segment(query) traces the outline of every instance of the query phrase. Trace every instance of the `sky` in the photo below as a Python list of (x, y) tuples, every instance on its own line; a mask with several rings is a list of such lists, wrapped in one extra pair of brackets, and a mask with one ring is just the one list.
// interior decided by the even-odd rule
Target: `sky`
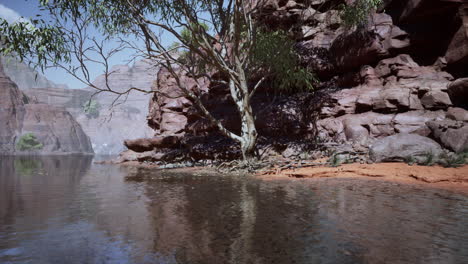
[[(22, 19), (34, 18), (36, 15), (41, 13), (39, 7), (38, 0), (0, 0), (0, 16), (10, 22)], [(87, 86), (61, 69), (47, 69), (43, 74), (50, 80), (59, 84), (65, 84), (72, 88), (83, 88)], [(111, 65), (122, 64), (128, 64), (132, 57), (133, 51), (130, 50), (126, 50), (119, 53), (110, 60)], [(95, 64), (89, 64), (88, 67), (91, 73), (91, 80), (103, 73), (103, 68)], [(172, 38), (167, 37), (167, 43), (172, 43)], [(43, 19), (47, 20), (47, 14), (42, 13)], [(109, 43), (110, 46), (117, 45), (116, 41)], [(96, 30), (93, 34), (99, 34)]]

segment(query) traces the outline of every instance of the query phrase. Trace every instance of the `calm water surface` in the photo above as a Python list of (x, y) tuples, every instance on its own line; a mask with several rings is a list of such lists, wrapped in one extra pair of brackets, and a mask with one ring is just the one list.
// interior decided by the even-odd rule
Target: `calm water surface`
[[(336, 180), (312, 181), (308, 180), (268, 181), (243, 177), (211, 176), (165, 173), (113, 166), (92, 164), (90, 157), (54, 157), (26, 158), (0, 157), (0, 263), (172, 263), (421, 263), (468, 263), (468, 197), (460, 194), (395, 184), (360, 180)], [(127, 177), (144, 175), (154, 178), (146, 182), (127, 181)]]

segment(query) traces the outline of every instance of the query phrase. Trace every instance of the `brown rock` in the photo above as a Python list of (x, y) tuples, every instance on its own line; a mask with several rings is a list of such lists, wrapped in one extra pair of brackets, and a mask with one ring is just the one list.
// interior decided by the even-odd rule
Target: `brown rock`
[(370, 148), (370, 157), (374, 162), (391, 161), (403, 161), (408, 158), (412, 158), (420, 161), (424, 161), (427, 155), (431, 154), (437, 157), (442, 153), (442, 149), (438, 143), (429, 138), (413, 134), (397, 134), (376, 141)]
[(443, 92), (436, 91), (432, 92), (432, 91), (427, 93), (421, 98), (421, 102), (426, 109), (447, 109), (450, 105), (451, 107), (452, 103), (447, 93)]
[[(372, 14), (372, 16), (366, 32), (355, 32), (350, 34), (344, 33), (335, 39), (330, 49), (331, 56), (335, 59), (335, 64), (338, 70), (343, 72), (357, 68), (363, 65), (369, 65), (377, 61), (390, 55), (390, 50), (405, 48), (409, 45), (409, 39), (406, 33), (398, 27), (393, 25), (392, 19), (389, 15), (382, 13)], [(392, 41), (394, 37), (397, 41)]]
[(464, 106), (468, 105), (468, 78), (461, 78), (456, 80), (449, 84), (448, 89), (448, 93), (451, 99), (454, 104), (460, 106)]
[[(465, 26), (462, 24), (452, 38), (444, 56), (448, 64), (460, 64), (468, 62), (468, 45), (465, 44), (468, 42), (468, 35), (467, 28), (468, 30), (468, 25)], [(467, 13), (465, 19), (468, 19), (468, 12)]]
[(124, 141), (125, 146), (129, 149), (136, 152), (140, 153), (144, 152), (151, 151), (157, 148), (172, 148), (176, 146), (180, 143), (180, 138), (175, 136), (155, 136), (157, 137), (149, 138), (145, 138), (133, 140), (128, 140)]
[(462, 152), (468, 150), (468, 126), (464, 122), (449, 120), (444, 120), (442, 121), (432, 121), (427, 123), (428, 127), (432, 130), (432, 134), (434, 138), (438, 140), (444, 146), (456, 152)]
[(24, 104), (28, 103), (28, 99), (8, 77), (4, 74), (2, 65), (0, 63), (0, 123), (1, 121), (0, 130), (0, 153), (6, 154), (7, 153), (11, 153), (15, 151), (15, 141), (19, 131), (21, 129), (22, 123), (25, 113)]
[(427, 127), (426, 122), (433, 121), (442, 120), (446, 117), (444, 111), (441, 110), (437, 111), (413, 111), (397, 114), (393, 120), (394, 127), (396, 133), (406, 133), (417, 134), (423, 136), (428, 136), (431, 132), (429, 128)]
[(447, 118), (457, 121), (461, 121), (468, 122), (468, 111), (462, 108), (452, 107), (448, 109), (447, 114)]

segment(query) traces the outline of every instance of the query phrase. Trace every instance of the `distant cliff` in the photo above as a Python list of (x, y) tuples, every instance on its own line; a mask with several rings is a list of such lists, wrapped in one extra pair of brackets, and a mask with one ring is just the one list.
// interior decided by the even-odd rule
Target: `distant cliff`
[(36, 71), (25, 64), (20, 62), (13, 58), (4, 57), (0, 57), (0, 61), (2, 64), (6, 75), (23, 90), (35, 88), (57, 88), (68, 89), (69, 87), (65, 84), (57, 84), (49, 80), (41, 74)]
[(0, 127), (0, 155), (19, 154), (92, 154), (93, 150), (89, 139), (79, 124), (65, 108), (42, 104), (26, 96), (10, 78), (6, 76), (0, 63), (0, 121), (2, 125)]
[[(24, 92), (31, 98), (41, 103), (62, 107), (64, 107), (74, 116), (91, 140), (93, 148), (96, 154), (109, 155), (117, 154), (126, 149), (122, 142), (126, 139), (133, 139), (152, 136), (154, 132), (148, 127), (146, 118), (148, 111), (148, 106), (151, 95), (138, 92), (133, 92), (126, 96), (117, 99), (118, 95), (107, 92), (96, 94), (97, 90), (89, 87), (84, 89), (66, 89), (58, 87), (43, 87), (32, 89), (24, 89)], [(132, 87), (137, 87), (141, 89), (151, 90), (151, 86), (156, 78), (156, 71), (147, 63), (143, 61), (138, 61), (133, 66), (121, 65), (117, 65), (112, 68), (112, 74), (109, 78), (109, 85), (113, 90), (120, 91), (124, 91)], [(85, 106), (90, 100), (96, 103), (97, 107), (96, 112), (93, 116), (85, 112)], [(104, 76), (100, 76), (93, 82), (96, 86), (104, 88), (106, 86)]]

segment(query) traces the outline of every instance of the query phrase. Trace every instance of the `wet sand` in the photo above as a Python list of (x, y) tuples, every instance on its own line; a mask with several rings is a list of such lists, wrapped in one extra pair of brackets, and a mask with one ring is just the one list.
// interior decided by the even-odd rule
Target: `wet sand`
[(296, 178), (315, 179), (333, 178), (338, 179), (363, 178), (381, 181), (388, 181), (401, 183), (422, 185), (422, 186), (446, 189), (459, 192), (468, 193), (468, 165), (456, 168), (446, 168), (439, 166), (428, 166), (410, 165), (403, 163), (382, 163), (378, 164), (344, 164), (338, 167), (312, 167), (284, 170), (276, 174), (270, 175), (259, 175), (264, 179)]

